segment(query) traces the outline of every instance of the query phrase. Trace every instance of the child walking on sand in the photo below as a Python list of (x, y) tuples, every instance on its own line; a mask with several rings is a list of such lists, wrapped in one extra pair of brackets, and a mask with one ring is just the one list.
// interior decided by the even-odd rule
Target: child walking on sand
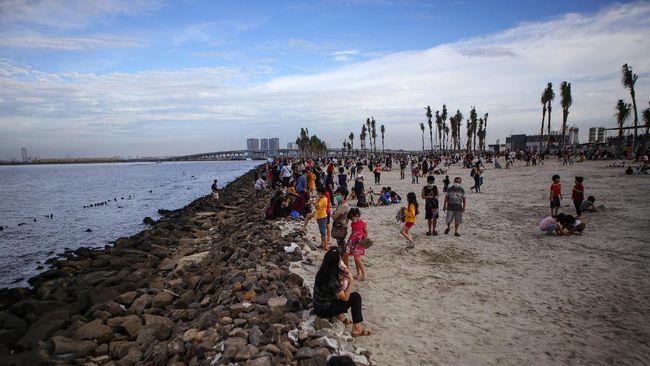
[(417, 214), (419, 213), (417, 200), (414, 192), (409, 192), (407, 195), (407, 205), (405, 209), (405, 223), (399, 233), (409, 241), (411, 248), (414, 244), (413, 239), (409, 232), (415, 223)]
[(583, 181), (583, 177), (575, 176), (575, 184), (572, 191), (572, 198), (576, 211), (576, 215), (579, 219), (581, 216), (581, 206), (584, 199), (584, 187), (582, 183)]
[(321, 238), (321, 247), (326, 250), (330, 248), (327, 240), (328, 224), (328, 216), (327, 212), (328, 204), (328, 200), (325, 194), (326, 190), (325, 187), (318, 187), (318, 193), (316, 209), (315, 217), (317, 222)]
[(348, 240), (345, 251), (342, 257), (344, 263), (347, 267), (349, 256), (353, 256), (357, 274), (357, 279), (361, 280), (365, 280), (367, 276), (361, 257), (365, 254), (365, 250), (362, 244), (363, 240), (367, 239), (368, 233), (367, 224), (360, 219), (361, 214), (359, 208), (351, 208), (348, 214), (348, 219), (351, 220), (351, 234)]
[(551, 216), (554, 216), (558, 214), (561, 203), (562, 196), (561, 191), (560, 176), (556, 174), (557, 175), (553, 175), (552, 180), (553, 182), (550, 187), (550, 192), (549, 196), (550, 202)]

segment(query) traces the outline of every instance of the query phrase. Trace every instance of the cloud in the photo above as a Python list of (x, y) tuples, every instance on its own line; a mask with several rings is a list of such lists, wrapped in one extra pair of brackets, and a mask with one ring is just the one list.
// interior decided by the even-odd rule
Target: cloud
[[(278, 136), (283, 142), (294, 139), (299, 127), (306, 127), (337, 147), (350, 131), (358, 135), (362, 122), (371, 115), (387, 128), (386, 147), (420, 148), (418, 123), (424, 120), (424, 106), (431, 105), (435, 112), (445, 103), (450, 111), (461, 110), (466, 116), (471, 106), (476, 106), (479, 114), (490, 113), (487, 142), (503, 139), (510, 132), (537, 133), (541, 116), (540, 95), (547, 82), (553, 82), (557, 95), (552, 128), (557, 129), (561, 121), (559, 102), (559, 85), (564, 79), (572, 83), (574, 103), (567, 124), (580, 126), (583, 140), (590, 126), (614, 126), (613, 109), (617, 99), (629, 99), (629, 94), (620, 84), (619, 70), (623, 63), (629, 63), (640, 76), (636, 92), (638, 106), (645, 106), (650, 94), (650, 3), (641, 2), (614, 6), (594, 14), (570, 14), (542, 22), (524, 23), (505, 31), (426, 49), (384, 55), (361, 62), (348, 62), (326, 72), (275, 77), (261, 81), (250, 76), (261, 71), (251, 68), (200, 68), (105, 74), (83, 73), (46, 73), (31, 66), (8, 60), (0, 60), (0, 157), (12, 157), (23, 145), (42, 155), (63, 156), (72, 144), (89, 154), (161, 155), (243, 148), (245, 135), (253, 133)], [(357, 50), (328, 50), (325, 54), (331, 57), (358, 57)], [(297, 39), (286, 43), (287, 47), (320, 48)]]
[(293, 38), (287, 38), (289, 39), (278, 40), (261, 44), (259, 47), (260, 49), (271, 50), (292, 50), (315, 51), (325, 51), (333, 49), (334, 45), (330, 42), (313, 41), (309, 40)]
[(0, 36), (0, 47), (28, 48), (38, 48), (45, 49), (68, 50), (101, 49), (110, 48), (132, 48), (141, 46), (140, 42), (130, 39), (123, 39), (115, 37), (51, 37), (39, 35), (32, 36)]
[(344, 62), (352, 60), (355, 56), (359, 55), (360, 52), (357, 50), (342, 50), (344, 51), (339, 51), (332, 53), (333, 59), (340, 62)]
[(104, 20), (108, 17), (123, 15), (130, 16), (157, 11), (162, 5), (162, 1), (158, 0), (95, 0), (91, 1), (79, 0), (68, 0), (64, 1), (50, 0), (5, 0), (0, 3), (0, 23), (6, 25), (11, 23), (16, 24), (24, 24), (60, 28), (82, 28), (99, 20)]

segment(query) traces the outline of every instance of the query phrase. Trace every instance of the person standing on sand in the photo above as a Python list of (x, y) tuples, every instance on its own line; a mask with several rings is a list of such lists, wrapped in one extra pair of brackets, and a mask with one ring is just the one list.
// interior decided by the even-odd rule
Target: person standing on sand
[(321, 238), (321, 245), (322, 249), (328, 250), (329, 246), (327, 241), (328, 223), (328, 216), (327, 212), (328, 204), (328, 200), (326, 196), (326, 191), (324, 187), (319, 187), (318, 190), (317, 202), (316, 207), (315, 218), (317, 222)]
[(583, 177), (575, 176), (575, 184), (572, 191), (572, 198), (576, 211), (576, 217), (579, 218), (581, 217), (581, 206), (584, 199), (584, 187), (582, 183), (583, 181)]
[(347, 236), (347, 225), (349, 220), (347, 216), (350, 210), (350, 206), (347, 202), (348, 191), (345, 187), (340, 187), (335, 194), (335, 200), (338, 206), (332, 215), (333, 224), (332, 227), (332, 237), (337, 240), (337, 245), (340, 249), (344, 249), (346, 244), (345, 240)]
[(347, 287), (343, 288), (340, 281), (341, 271), (341, 258), (338, 249), (332, 248), (325, 255), (321, 266), (316, 275), (314, 284), (313, 295), (313, 299), (314, 311), (317, 316), (327, 318), (335, 316), (346, 325), (351, 322), (344, 316), (350, 308), (352, 315), (352, 328), (351, 335), (354, 337), (363, 336), (367, 336), (371, 334), (370, 330), (362, 326), (363, 319), (362, 312), (362, 298), (360, 294), (356, 292), (352, 292), (353, 286), (353, 276), (347, 271)]
[(454, 236), (461, 236), (459, 232), (459, 227), (463, 220), (463, 216), (466, 206), (466, 201), (464, 189), (461, 187), (462, 179), (459, 177), (455, 177), (453, 185), (448, 188), (443, 205), (443, 211), (446, 211), (446, 219), (447, 227), (444, 233), (447, 234), (450, 232), (450, 227), (452, 220), (454, 223)]
[(361, 211), (357, 208), (351, 208), (348, 214), (348, 218), (351, 222), (351, 233), (348, 239), (343, 256), (343, 261), (346, 266), (348, 266), (348, 259), (351, 255), (354, 259), (355, 265), (357, 272), (357, 279), (362, 280), (366, 280), (366, 271), (361, 258), (365, 253), (365, 249), (362, 244), (362, 241), (367, 239), (368, 233), (367, 224), (361, 220)]
[(413, 239), (409, 232), (415, 223), (417, 214), (419, 213), (417, 200), (414, 192), (409, 192), (407, 195), (407, 206), (403, 209), (405, 209), (405, 222), (401, 229), (400, 234), (408, 240), (410, 244), (409, 246), (412, 247), (414, 243)]
[(217, 179), (215, 179), (211, 187), (212, 193), (215, 200), (219, 201), (219, 190), (218, 183)]
[(438, 232), (436, 231), (437, 221), (439, 214), (438, 190), (435, 184), (435, 176), (427, 176), (427, 185), (423, 187), (422, 191), (421, 196), (425, 201), (425, 219), (427, 220), (428, 230), (426, 234), (427, 236), (434, 235), (438, 235)]
[(285, 160), (281, 169), (281, 174), (283, 187), (288, 187), (290, 182), (290, 179), (292, 175), (292, 171), (291, 167), (286, 160)]
[(561, 203), (562, 196), (561, 191), (560, 176), (556, 174), (557, 175), (553, 175), (552, 180), (553, 182), (550, 187), (550, 191), (549, 198), (550, 202), (551, 216), (555, 216), (558, 214)]

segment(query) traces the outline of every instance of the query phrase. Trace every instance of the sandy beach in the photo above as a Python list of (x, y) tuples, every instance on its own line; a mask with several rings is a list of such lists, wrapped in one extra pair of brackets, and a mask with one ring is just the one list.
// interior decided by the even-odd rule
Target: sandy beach
[[(468, 170), (453, 166), (449, 175), (462, 177), (467, 196), (467, 209), (460, 237), (443, 234), (442, 223), (438, 227), (439, 236), (425, 236), (426, 220), (421, 212), (413, 229), (415, 249), (405, 250), (406, 240), (401, 237), (394, 216), (399, 206), (362, 208), (362, 219), (366, 221), (375, 244), (364, 256), (369, 276), (367, 281), (354, 285), (363, 298), (364, 319), (375, 334), (357, 339), (358, 344), (372, 351), (372, 360), (380, 365), (400, 365), (643, 364), (650, 364), (650, 188), (648, 177), (625, 176), (622, 168), (608, 168), (609, 162), (586, 162), (564, 167), (552, 160), (543, 166), (527, 167), (520, 161), (510, 170), (487, 168), (482, 194), (468, 191), (472, 184)], [(538, 230), (538, 222), (548, 214), (548, 191), (552, 174), (562, 176), (562, 212), (575, 214), (570, 198), (574, 175), (585, 176), (585, 194), (597, 197), (596, 206), (605, 205), (606, 211), (583, 215), (587, 226), (584, 236), (548, 237)], [(412, 186), (410, 176), (401, 181), (397, 170), (383, 173), (381, 186), (390, 186), (404, 198), (409, 191), (415, 191), (422, 208), (425, 203), (419, 198), (423, 183)], [(307, 267), (312, 278), (322, 259), (322, 252), (311, 252), (316, 267)], [(316, 224), (311, 223), (308, 236), (316, 245), (318, 236)], [(441, 190), (443, 177), (437, 176), (436, 183)]]

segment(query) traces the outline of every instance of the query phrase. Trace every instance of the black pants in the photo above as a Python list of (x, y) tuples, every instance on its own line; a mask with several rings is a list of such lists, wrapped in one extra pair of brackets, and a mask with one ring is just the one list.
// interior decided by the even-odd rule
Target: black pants
[(374, 180), (376, 184), (380, 184), (380, 181), (381, 173), (374, 173)]
[(581, 216), (581, 208), (582, 200), (573, 200), (576, 211), (577, 216)]
[(290, 183), (290, 177), (283, 177), (282, 179), (282, 183), (284, 187), (288, 187)]
[(353, 323), (359, 323), (363, 322), (362, 309), (362, 298), (358, 292), (354, 292), (350, 294), (348, 301), (344, 301), (337, 299), (333, 302), (331, 304), (329, 308), (321, 310), (316, 310), (316, 315), (327, 318), (336, 316), (347, 313), (347, 310), (351, 308), (352, 316)]

